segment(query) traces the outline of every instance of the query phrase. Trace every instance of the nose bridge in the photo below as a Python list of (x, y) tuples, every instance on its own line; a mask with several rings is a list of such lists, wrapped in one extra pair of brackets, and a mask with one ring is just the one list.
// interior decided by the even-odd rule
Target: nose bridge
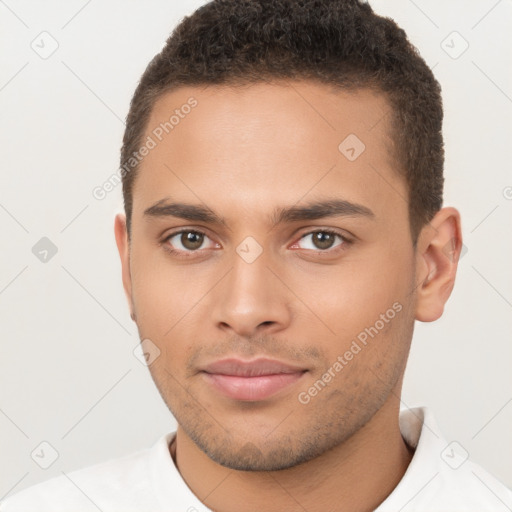
[(281, 285), (268, 267), (271, 266), (270, 255), (255, 245), (254, 241), (246, 240), (239, 245), (232, 255), (231, 264), (231, 269), (216, 289), (213, 311), (213, 319), (216, 325), (224, 328), (228, 326), (240, 335), (252, 335), (262, 324), (274, 326), (274, 329), (288, 325), (290, 318), (289, 303), (285, 288)]

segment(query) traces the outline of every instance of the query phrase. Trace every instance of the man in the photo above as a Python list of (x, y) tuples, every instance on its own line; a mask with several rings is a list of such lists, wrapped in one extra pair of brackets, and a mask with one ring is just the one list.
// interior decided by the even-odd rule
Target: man
[(121, 154), (125, 214), (115, 217), (115, 234), (122, 265), (123, 283), (155, 384), (178, 423), (177, 432), (166, 435), (151, 449), (52, 479), (9, 498), (0, 510), (247, 511), (458, 511), (511, 510), (512, 493), (490, 475), (451, 448), (452, 466), (441, 455), (447, 446), (427, 408), (399, 411), (401, 387), (415, 322), (438, 320), (453, 288), (461, 246), (460, 216), (456, 209), (442, 206), (443, 165), (442, 110), (439, 84), (394, 21), (376, 16), (368, 5), (354, 0), (215, 0), (185, 18), (147, 68), (132, 99)]

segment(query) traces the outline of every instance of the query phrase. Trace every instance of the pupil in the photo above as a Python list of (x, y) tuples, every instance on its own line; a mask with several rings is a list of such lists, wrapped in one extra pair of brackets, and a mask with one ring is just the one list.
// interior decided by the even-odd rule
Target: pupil
[(199, 233), (193, 232), (187, 232), (182, 234), (181, 239), (182, 245), (188, 249), (197, 249), (202, 245), (203, 241), (203, 235)]
[(335, 237), (331, 234), (323, 232), (318, 232), (313, 235), (314, 244), (320, 249), (327, 249), (331, 247), (333, 243)]

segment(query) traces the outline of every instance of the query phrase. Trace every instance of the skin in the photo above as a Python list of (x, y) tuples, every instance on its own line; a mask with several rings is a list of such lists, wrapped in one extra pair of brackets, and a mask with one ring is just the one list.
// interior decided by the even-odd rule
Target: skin
[[(174, 452), (177, 467), (190, 489), (211, 509), (220, 512), (309, 510), (373, 510), (388, 496), (401, 479), (413, 455), (400, 436), (398, 421), (401, 387), (415, 320), (430, 322), (440, 317), (454, 284), (461, 243), (460, 214), (453, 207), (442, 208), (422, 231), (414, 248), (409, 227), (406, 185), (389, 150), (388, 102), (375, 91), (340, 92), (305, 80), (234, 88), (229, 86), (187, 87), (168, 93), (155, 103), (146, 136), (193, 95), (199, 103), (144, 159), (135, 182), (131, 240), (127, 235), (125, 217), (120, 213), (115, 220), (115, 235), (121, 259), (124, 287), (141, 339), (149, 338), (162, 352), (149, 368), (160, 393), (179, 423)], [(307, 369), (298, 381), (264, 401), (244, 401), (227, 398), (210, 386), (199, 369), (224, 356), (252, 359), (261, 355)], [(274, 210), (329, 199), (339, 199), (367, 207), (374, 215), (344, 215), (271, 223)], [(364, 329), (370, 327), (397, 302), (403, 307), (306, 405), (297, 399), (325, 374)], [(145, 216), (144, 211), (163, 200), (206, 207), (224, 220), (220, 223), (185, 220), (174, 216)], [(367, 146), (357, 159), (349, 162), (337, 147), (350, 134), (355, 134)], [(199, 249), (181, 243), (180, 235), (164, 240), (181, 228), (200, 231), (206, 235)], [(251, 264), (238, 254), (236, 248), (250, 235), (263, 251)], [(336, 237), (318, 249), (311, 232), (323, 230), (335, 231), (352, 242)], [(453, 253), (448, 258), (446, 247), (453, 243)], [(172, 247), (180, 253), (171, 255), (165, 247)]]

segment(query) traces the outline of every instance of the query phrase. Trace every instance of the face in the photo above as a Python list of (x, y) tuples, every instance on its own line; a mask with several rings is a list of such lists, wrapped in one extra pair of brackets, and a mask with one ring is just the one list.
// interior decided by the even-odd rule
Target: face
[[(214, 461), (234, 469), (273, 470), (290, 467), (318, 456), (349, 438), (371, 419), (399, 388), (413, 331), (415, 290), (415, 255), (409, 229), (406, 184), (399, 175), (389, 150), (388, 104), (383, 96), (364, 90), (353, 93), (334, 91), (321, 84), (295, 82), (288, 84), (259, 84), (236, 89), (225, 86), (183, 88), (163, 96), (155, 105), (146, 133), (157, 143), (143, 159), (133, 190), (132, 236), (125, 284), (141, 339), (148, 339), (156, 356), (149, 369), (162, 396), (184, 432)], [(158, 140), (154, 131), (178, 109), (181, 119)], [(193, 96), (195, 107), (182, 109)]]

